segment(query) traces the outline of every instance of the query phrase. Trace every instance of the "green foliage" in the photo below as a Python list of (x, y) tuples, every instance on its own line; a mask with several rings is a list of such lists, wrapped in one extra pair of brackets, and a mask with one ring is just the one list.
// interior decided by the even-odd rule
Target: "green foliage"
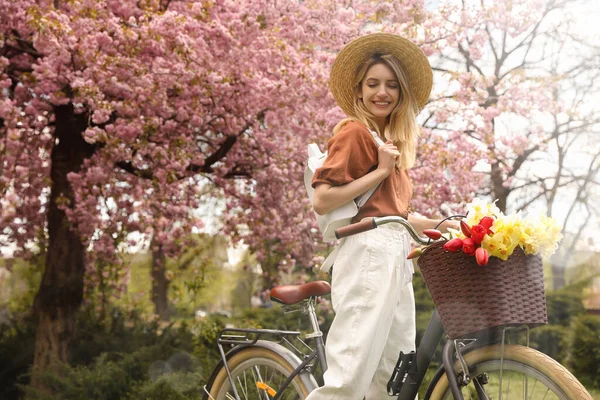
[(569, 326), (573, 318), (586, 312), (582, 302), (582, 295), (580, 290), (576, 290), (576, 288), (565, 287), (565, 288), (555, 291), (548, 292), (546, 296), (547, 301), (548, 319), (549, 324), (554, 325)]
[(218, 334), (225, 326), (220, 318), (209, 317), (208, 319), (197, 324), (193, 327), (194, 337), (192, 341), (193, 347), (193, 354), (200, 362), (200, 367), (208, 379), (212, 370), (221, 358), (217, 346), (217, 338)]
[(283, 308), (279, 305), (274, 305), (273, 307), (267, 308), (251, 308), (244, 310), (239, 318), (238, 325), (253, 328), (264, 328), (286, 330), (309, 330), (308, 318), (299, 311), (297, 311), (290, 313), (284, 313)]
[[(175, 258), (167, 258), (166, 262), (167, 274), (170, 280), (168, 292), (169, 306), (169, 314), (174, 319), (193, 318), (195, 310), (199, 308), (207, 308), (218, 302), (223, 303), (222, 308), (226, 308), (228, 300), (224, 294), (229, 292), (229, 287), (235, 284), (227, 270), (222, 267), (227, 260), (227, 245), (224, 236), (212, 236), (205, 234), (192, 235), (188, 238), (192, 244), (187, 250)], [(151, 300), (152, 282), (151, 274), (152, 264), (152, 255), (149, 251), (124, 256), (124, 261), (131, 271), (131, 278), (124, 294), (118, 297), (108, 294), (109, 302), (121, 308), (136, 309), (149, 316), (154, 313), (155, 307)], [(86, 293), (87, 298), (98, 303), (103, 296), (96, 291)]]
[(192, 398), (200, 393), (201, 389), (198, 384), (203, 378), (198, 372), (194, 372), (197, 361), (191, 356), (162, 343), (144, 348), (129, 354), (119, 355), (104, 353), (88, 366), (76, 366), (62, 365), (59, 369), (42, 373), (40, 377), (43, 383), (52, 391), (51, 395), (29, 387), (24, 388), (28, 399), (45, 400), (55, 399), (72, 400), (96, 399), (100, 400), (123, 399), (185, 399)]
[[(48, 394), (38, 392), (27, 386), (28, 380), (27, 372), (32, 363), (35, 338), (35, 321), (31, 318), (13, 321), (0, 327), (0, 351), (6, 361), (0, 368), (0, 399), (17, 399), (23, 390), (31, 399), (132, 399), (163, 398), (178, 399), (197, 398), (200, 382), (204, 381), (211, 368), (206, 361), (194, 355), (194, 330), (184, 323), (164, 326), (155, 321), (145, 321), (136, 313), (126, 314), (115, 308), (105, 320), (97, 317), (89, 308), (78, 314), (78, 339), (73, 344), (70, 364), (42, 374), (40, 379), (55, 392), (50, 398)], [(210, 346), (216, 348), (213, 336), (206, 341), (213, 340)]]
[(532, 330), (530, 336), (531, 342), (531, 346), (548, 355), (561, 363), (566, 361), (569, 356), (570, 346), (570, 327), (574, 318), (585, 313), (585, 311), (582, 301), (582, 292), (578, 288), (569, 286), (559, 290), (547, 292), (546, 295), (548, 318), (548, 325), (538, 327)]
[(138, 311), (134, 310), (126, 314), (121, 309), (113, 308), (105, 319), (99, 319), (91, 308), (83, 310), (78, 317), (78, 339), (72, 347), (72, 353), (71, 363), (86, 365), (103, 353), (127, 353), (145, 347), (161, 344), (174, 348), (183, 348), (191, 351), (192, 334), (187, 324), (183, 323), (176, 326), (172, 324), (165, 326), (156, 321), (147, 321), (143, 319)]
[(233, 310), (243, 310), (251, 307), (251, 297), (258, 292), (261, 288), (260, 286), (262, 282), (261, 276), (257, 273), (253, 267), (258, 263), (254, 255), (246, 253), (242, 259), (238, 264), (234, 276), (236, 282), (235, 287), (232, 291), (231, 295), (232, 299), (232, 306)]
[(419, 343), (424, 334), (432, 315), (435, 306), (421, 274), (420, 272), (416, 272), (413, 276), (413, 286), (415, 298), (416, 317), (417, 337), (417, 343)]
[(600, 316), (588, 315), (580, 315), (573, 321), (572, 340), (571, 356), (569, 361), (570, 367), (574, 374), (583, 383), (600, 389), (600, 337), (597, 335), (600, 330)]
[(187, 373), (178, 372), (163, 375), (154, 381), (143, 381), (140, 385), (135, 387), (128, 395), (125, 400), (196, 400), (202, 397), (203, 392), (202, 387), (198, 382), (203, 382), (204, 377), (197, 373)]
[(19, 397), (20, 393), (19, 385), (23, 385), (27, 384), (29, 380), (26, 374), (33, 362), (34, 349), (35, 345), (35, 324), (33, 318), (29, 317), (17, 318), (13, 316), (9, 316), (0, 326), (0, 352), (3, 361), (0, 365), (0, 399), (15, 399)]
[(569, 334), (570, 328), (562, 325), (546, 325), (544, 326), (540, 326), (530, 331), (530, 346), (548, 355), (561, 363), (564, 363), (568, 356), (570, 343), (569, 342)]
[(36, 294), (40, 284), (42, 275), (44, 268), (44, 254), (37, 254), (28, 261), (21, 259), (0, 259), (0, 265), (12, 271), (6, 281), (0, 280), (0, 285), (3, 289), (0, 293), (0, 306), (4, 306), (11, 314), (29, 313), (33, 305)]

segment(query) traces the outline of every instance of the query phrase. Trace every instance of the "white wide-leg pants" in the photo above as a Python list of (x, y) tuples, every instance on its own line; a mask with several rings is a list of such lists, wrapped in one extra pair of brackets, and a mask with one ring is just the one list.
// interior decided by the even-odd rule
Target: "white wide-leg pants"
[(406, 259), (409, 249), (409, 236), (402, 226), (389, 224), (367, 232), (348, 237), (342, 247), (334, 264), (332, 275), (332, 305), (336, 314), (326, 339), (326, 353), (328, 369), (324, 375), (324, 385), (310, 393), (307, 400), (362, 400), (365, 396), (368, 400), (393, 399), (387, 393), (386, 386), (401, 351), (409, 352), (415, 349), (415, 307), (412, 280), (413, 267), (411, 261)]

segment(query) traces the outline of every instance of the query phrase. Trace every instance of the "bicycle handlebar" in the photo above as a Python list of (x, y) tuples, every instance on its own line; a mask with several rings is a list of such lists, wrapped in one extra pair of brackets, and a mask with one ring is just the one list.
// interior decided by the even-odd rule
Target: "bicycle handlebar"
[(388, 216), (384, 217), (378, 217), (370, 219), (366, 219), (361, 221), (335, 230), (335, 236), (339, 239), (370, 230), (375, 229), (379, 226), (389, 223), (399, 223), (405, 227), (415, 242), (424, 245), (430, 243), (430, 239), (426, 237), (421, 237), (407, 220), (398, 216)]

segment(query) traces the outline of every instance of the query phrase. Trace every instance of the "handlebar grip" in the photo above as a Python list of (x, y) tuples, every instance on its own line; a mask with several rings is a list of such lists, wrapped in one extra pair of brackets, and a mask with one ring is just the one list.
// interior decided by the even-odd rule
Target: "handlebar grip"
[(366, 219), (356, 223), (352, 224), (341, 228), (339, 228), (334, 231), (336, 238), (339, 239), (346, 237), (363, 232), (365, 232), (377, 228), (377, 223), (376, 225), (375, 219)]

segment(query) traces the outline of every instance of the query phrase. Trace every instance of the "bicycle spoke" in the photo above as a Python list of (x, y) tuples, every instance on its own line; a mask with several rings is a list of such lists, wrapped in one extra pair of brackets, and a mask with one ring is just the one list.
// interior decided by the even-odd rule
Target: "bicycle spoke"
[[(244, 389), (245, 384), (244, 386), (242, 383), (242, 381), (240, 376), (238, 376), (237, 379), (238, 383), (238, 387), (236, 388), (241, 389), (238, 391), (238, 395), (240, 391), (241, 392), (247, 400), (248, 395)], [(245, 378), (243, 380), (244, 382), (246, 381), (245, 372), (244, 375), (241, 377)]]
[[(494, 367), (487, 366), (472, 372), (473, 381), (460, 389), (465, 400), (473, 400), (478, 399), (477, 391), (474, 381), (479, 378), (482, 373), (486, 372), (488, 377), (487, 383), (483, 384), (483, 390), (490, 395), (493, 394), (491, 398), (496, 399), (500, 398), (500, 389), (503, 400), (527, 399), (534, 400), (556, 400), (564, 398), (553, 390), (552, 385), (554, 384), (543, 375), (536, 375), (530, 370), (511, 370), (505, 369), (503, 373), (502, 384), (502, 389), (500, 386), (500, 376), (499, 371)], [(449, 390), (448, 390), (443, 398), (449, 400), (453, 398)]]
[[(493, 398), (498, 399), (501, 395), (504, 400), (526, 399), (533, 400), (556, 400), (564, 398), (553, 389), (553, 384), (548, 378), (543, 375), (536, 375), (535, 372), (528, 369), (519, 369), (515, 370), (513, 365), (503, 368), (502, 385), (501, 389), (500, 384), (499, 362), (496, 366), (492, 363), (484, 366), (479, 369), (471, 371), (473, 380), (477, 379), (483, 372), (487, 372), (488, 378), (487, 383), (483, 385), (484, 390), (489, 394), (493, 394)], [(476, 386), (473, 381), (469, 385), (465, 386), (461, 389), (463, 396), (465, 400), (478, 399)], [(451, 400), (452, 398), (450, 391), (446, 391), (444, 399)]]
[(256, 383), (258, 382), (262, 382), (262, 380), (260, 378), (260, 371), (258, 368), (258, 366), (256, 366), (252, 369), (252, 373), (254, 380), (253, 385), (257, 393), (257, 396), (259, 400), (260, 400), (262, 396), (261, 395), (262, 390), (260, 389)]
[(549, 387), (544, 395), (543, 399), (541, 400), (545, 400), (546, 398), (546, 397), (550, 391)]
[(528, 396), (528, 399), (533, 399), (533, 394), (534, 396), (536, 386), (538, 382), (537, 379), (534, 384), (531, 392), (531, 396)]
[[(243, 389), (247, 386), (244, 384), (243, 386), (240, 380), (240, 378), (239, 376), (237, 377), (239, 385), (238, 385), (240, 390), (241, 388), (242, 393), (245, 397), (247, 400), (248, 396), (247, 389), (245, 390)], [(245, 376), (245, 372), (244, 375), (244, 382), (246, 382)]]
[(524, 377), (524, 381), (523, 394), (525, 399), (527, 399), (528, 393), (528, 385), (529, 383), (527, 375), (524, 374), (523, 379)]
[[(241, 400), (271, 400), (276, 396), (282, 400), (299, 400), (304, 399), (308, 392), (300, 377), (296, 377), (282, 390), (282, 386), (287, 380), (291, 372), (291, 367), (278, 358), (270, 359), (268, 351), (258, 350), (253, 350), (246, 353), (250, 356), (231, 369), (231, 375), (236, 388)], [(233, 388), (231, 388), (231, 383), (228, 378), (220, 384), (221, 389), (216, 392), (216, 396), (213, 395), (216, 400), (229, 400), (233, 398)], [(268, 356), (263, 358), (252, 356), (257, 353), (261, 352)]]

